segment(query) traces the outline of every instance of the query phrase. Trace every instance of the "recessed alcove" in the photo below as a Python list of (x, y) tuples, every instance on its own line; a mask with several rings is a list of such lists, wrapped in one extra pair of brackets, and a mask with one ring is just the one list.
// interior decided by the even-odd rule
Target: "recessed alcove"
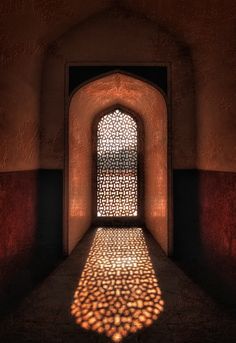
[(67, 156), (66, 174), (67, 204), (66, 236), (68, 240), (64, 241), (67, 252), (71, 251), (89, 227), (93, 221), (92, 208), (94, 194), (92, 184), (93, 160), (92, 126), (97, 114), (102, 112), (113, 106), (125, 108), (138, 114), (142, 120), (145, 139), (144, 150), (145, 187), (144, 192), (145, 202), (143, 220), (146, 226), (151, 232), (162, 248), (168, 254), (171, 250), (171, 236), (168, 214), (170, 188), (168, 182), (168, 114), (165, 96), (161, 91), (148, 83), (132, 76), (118, 72), (95, 79), (76, 90), (71, 97), (68, 112), (68, 130), (67, 141), (68, 145)]

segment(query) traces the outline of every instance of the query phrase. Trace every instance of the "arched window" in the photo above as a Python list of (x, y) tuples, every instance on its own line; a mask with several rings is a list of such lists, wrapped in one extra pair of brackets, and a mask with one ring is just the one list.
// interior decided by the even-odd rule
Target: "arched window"
[(139, 202), (141, 188), (140, 171), (139, 155), (140, 147), (139, 126), (133, 115), (127, 111), (119, 108), (116, 108), (101, 116), (97, 124), (96, 137), (96, 216), (105, 218), (109, 217), (131, 217), (138, 218), (140, 215), (140, 209)]
[[(66, 130), (66, 138), (68, 142), (68, 147), (65, 159), (66, 164), (65, 173), (65, 211), (64, 244), (66, 253), (71, 251), (82, 237), (91, 224), (97, 226), (146, 226), (152, 233), (165, 252), (170, 252), (172, 245), (172, 233), (169, 229), (171, 221), (170, 216), (169, 195), (170, 187), (168, 179), (169, 172), (168, 155), (168, 117), (166, 101), (162, 93), (150, 84), (131, 76), (115, 73), (92, 81), (77, 89), (70, 101), (68, 116), (68, 130)], [(137, 125), (137, 217), (134, 212), (131, 216), (124, 215), (110, 216), (98, 216), (97, 203), (97, 133), (99, 121), (107, 115), (114, 113), (116, 109), (130, 117)], [(114, 202), (114, 199), (110, 198), (110, 203)]]

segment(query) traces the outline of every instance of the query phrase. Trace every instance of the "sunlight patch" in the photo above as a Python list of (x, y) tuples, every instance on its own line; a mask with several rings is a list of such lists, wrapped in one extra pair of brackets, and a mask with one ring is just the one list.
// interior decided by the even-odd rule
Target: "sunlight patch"
[(74, 294), (74, 300), (71, 306), (71, 314), (76, 318), (76, 323), (85, 329), (92, 330), (105, 334), (115, 342), (119, 342), (126, 336), (152, 324), (157, 319), (163, 310), (164, 302), (161, 297), (161, 293), (148, 251), (142, 228), (98, 228), (83, 271), (76, 290)]

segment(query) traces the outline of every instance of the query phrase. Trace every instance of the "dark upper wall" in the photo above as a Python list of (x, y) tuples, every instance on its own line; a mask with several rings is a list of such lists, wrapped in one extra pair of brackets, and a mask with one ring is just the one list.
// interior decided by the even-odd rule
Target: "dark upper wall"
[(196, 167), (196, 127), (194, 91), (194, 78), (190, 52), (186, 46), (165, 30), (159, 27), (153, 22), (129, 12), (115, 9), (106, 11), (85, 21), (68, 32), (55, 42), (49, 50), (44, 64), (41, 121), (41, 127), (43, 134), (41, 142), (41, 152), (40, 159), (42, 168), (63, 168), (64, 158), (64, 121), (65, 101), (64, 97), (65, 91), (65, 65), (69, 62), (75, 62), (83, 64), (116, 64), (151, 63), (166, 62), (171, 64), (171, 82), (173, 122), (173, 154), (174, 166), (178, 168), (191, 168)]
[(110, 4), (106, 1), (94, 0), (82, 7), (78, 0), (70, 1), (60, 1), (55, 4), (55, 1), (17, 1), (1, 0), (0, 5), (0, 72), (1, 76), (0, 81), (0, 137), (1, 141), (0, 148), (0, 171), (4, 171), (29, 170), (36, 169), (40, 166), (39, 159), (40, 113), (41, 80), (43, 57), (49, 43), (76, 23), (90, 15), (99, 11)]
[[(191, 50), (193, 61), (195, 80), (195, 88), (196, 102), (195, 106), (197, 121), (196, 125), (197, 133), (197, 168), (206, 170), (229, 171), (236, 171), (236, 118), (235, 114), (236, 98), (234, 97), (236, 85), (235, 83), (236, 65), (235, 59), (236, 43), (235, 37), (236, 27), (236, 3), (232, 0), (214, 0), (200, 1), (194, 0), (190, 2), (184, 1), (175, 1), (171, 0), (163, 1), (148, 0), (135, 2), (136, 11), (143, 13), (157, 21), (161, 25), (168, 27), (169, 31), (174, 33), (187, 43)], [(133, 0), (125, 1), (127, 8), (133, 8)]]

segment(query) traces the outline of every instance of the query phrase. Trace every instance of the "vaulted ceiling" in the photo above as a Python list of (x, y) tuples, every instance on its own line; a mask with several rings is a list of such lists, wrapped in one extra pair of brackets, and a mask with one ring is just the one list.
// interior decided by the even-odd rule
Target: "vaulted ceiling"
[(16, 1), (2, 0), (0, 6), (0, 29), (1, 33), (0, 40), (1, 52), (2, 56), (12, 54), (16, 57), (26, 50), (32, 53), (46, 48), (48, 44), (73, 27), (89, 17), (108, 9), (121, 7), (128, 11), (139, 13), (166, 28), (171, 32), (190, 45), (196, 46), (199, 42), (209, 44), (224, 39), (226, 34), (236, 30), (236, 5), (235, 1), (229, 0), (188, 1), (184, 0), (144, 0), (122, 0), (118, 1), (114, 0), (90, 0), (86, 1), (76, 0), (26, 0)]

